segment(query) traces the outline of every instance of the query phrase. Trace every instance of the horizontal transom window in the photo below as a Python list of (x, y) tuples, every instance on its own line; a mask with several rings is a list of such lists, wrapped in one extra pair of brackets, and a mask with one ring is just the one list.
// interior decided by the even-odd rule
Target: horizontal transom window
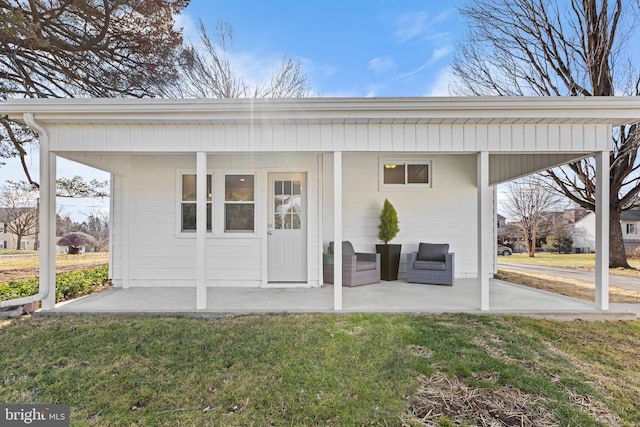
[(385, 161), (381, 161), (381, 181), (384, 186), (428, 187), (431, 186), (431, 161)]

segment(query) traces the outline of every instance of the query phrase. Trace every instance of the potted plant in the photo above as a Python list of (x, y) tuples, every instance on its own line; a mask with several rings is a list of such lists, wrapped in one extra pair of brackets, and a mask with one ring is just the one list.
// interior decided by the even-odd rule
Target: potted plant
[(400, 258), (401, 244), (388, 244), (396, 236), (399, 231), (397, 212), (391, 203), (386, 198), (380, 215), (379, 230), (378, 237), (385, 244), (377, 244), (376, 249), (377, 253), (381, 254), (381, 280), (397, 280)]

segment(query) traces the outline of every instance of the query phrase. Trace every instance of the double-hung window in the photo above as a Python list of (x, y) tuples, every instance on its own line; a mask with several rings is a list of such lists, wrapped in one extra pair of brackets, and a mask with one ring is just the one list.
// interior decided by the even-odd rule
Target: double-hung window
[(431, 187), (431, 161), (393, 161), (381, 161), (381, 179), (383, 186), (398, 187)]
[[(197, 209), (196, 204), (197, 186), (197, 182), (196, 174), (182, 174), (180, 182), (181, 184), (181, 203), (180, 201), (181, 229), (182, 232), (191, 232), (196, 230), (196, 223)], [(206, 209), (207, 213), (206, 228), (209, 233), (212, 229), (212, 176), (207, 174), (206, 181), (207, 188), (206, 191)]]
[(225, 222), (225, 232), (254, 232), (255, 228), (255, 177), (251, 174), (227, 174), (225, 177), (225, 204), (224, 208)]

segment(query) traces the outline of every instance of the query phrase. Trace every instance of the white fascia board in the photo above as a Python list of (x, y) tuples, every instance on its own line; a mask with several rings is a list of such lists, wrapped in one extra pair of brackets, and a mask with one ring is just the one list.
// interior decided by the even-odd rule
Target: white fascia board
[(614, 125), (640, 121), (640, 97), (412, 97), (408, 98), (307, 98), (285, 99), (110, 99), (81, 98), (67, 99), (10, 99), (0, 106), (0, 114), (7, 114), (11, 119), (21, 120), (24, 113), (31, 113), (42, 123), (154, 123), (173, 122), (195, 123), (205, 121), (240, 123), (268, 121), (304, 121), (315, 120), (334, 123), (372, 119), (413, 120), (425, 123), (456, 119), (460, 119), (467, 124), (490, 122), (496, 124), (524, 121), (539, 123), (593, 123)]

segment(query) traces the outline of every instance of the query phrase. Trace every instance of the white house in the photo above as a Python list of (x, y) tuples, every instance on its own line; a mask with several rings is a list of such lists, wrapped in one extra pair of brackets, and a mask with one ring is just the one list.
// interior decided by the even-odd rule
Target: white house
[[(576, 252), (586, 253), (594, 251), (596, 242), (595, 236), (596, 222), (596, 218), (594, 214), (590, 212), (576, 222), (572, 231), (572, 236), (574, 241), (573, 246)], [(640, 209), (632, 209), (621, 212), (620, 217), (620, 223), (625, 250), (628, 254), (637, 255), (640, 244)]]
[[(640, 101), (636, 98), (459, 97), (455, 98), (351, 98), (199, 100), (117, 99), (11, 100), (0, 106), (0, 113), (22, 121), (39, 133), (41, 144), (41, 293), (44, 310), (54, 308), (55, 198), (56, 157), (62, 157), (111, 172), (110, 268), (114, 287), (196, 287), (196, 308), (206, 310), (206, 295), (217, 287), (322, 287), (322, 253), (331, 241), (350, 240), (358, 251), (375, 251), (378, 217), (384, 198), (391, 200), (399, 214), (401, 230), (394, 242), (403, 244), (403, 254), (416, 249), (419, 242), (446, 242), (456, 254), (456, 277), (478, 278), (481, 309), (489, 308), (489, 280), (495, 269), (495, 184), (582, 158), (595, 155), (598, 176), (597, 275), (596, 306), (608, 308), (608, 215), (603, 200), (608, 200), (608, 167), (612, 125), (637, 121), (640, 116)], [(340, 245), (336, 245), (334, 309), (342, 309), (342, 289)]]
[(596, 215), (590, 212), (575, 222), (572, 229), (571, 234), (573, 241), (573, 250), (578, 253), (590, 253), (595, 251), (596, 245), (596, 238), (595, 234), (596, 226)]
[(10, 230), (11, 228), (8, 223), (2, 222), (5, 216), (4, 213), (5, 208), (0, 208), (0, 249), (15, 250), (37, 250), (37, 230), (35, 226), (31, 228), (28, 235), (23, 235), (20, 243), (20, 247), (18, 247), (18, 236)]
[(640, 209), (632, 209), (621, 212), (621, 226), (626, 253), (637, 255), (640, 245)]

